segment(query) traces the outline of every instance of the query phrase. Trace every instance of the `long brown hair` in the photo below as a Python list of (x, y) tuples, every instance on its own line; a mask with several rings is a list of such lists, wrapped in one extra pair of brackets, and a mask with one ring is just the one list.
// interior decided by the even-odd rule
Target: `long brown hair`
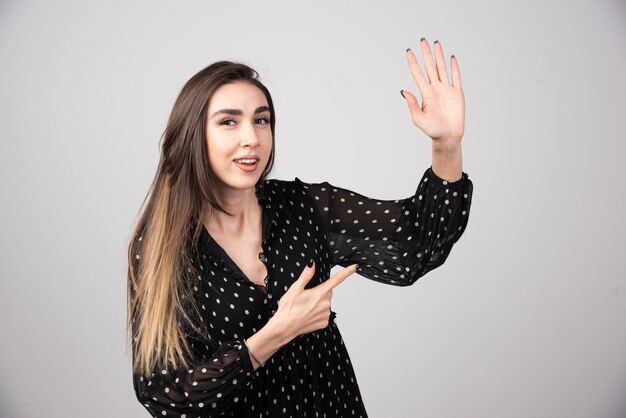
[[(193, 291), (187, 279), (193, 271), (194, 250), (202, 228), (200, 220), (207, 211), (224, 211), (215, 194), (216, 177), (210, 168), (205, 137), (209, 101), (217, 89), (226, 84), (240, 81), (247, 82), (257, 87), (265, 94), (270, 110), (270, 126), (273, 137), (275, 129), (275, 112), (270, 93), (259, 80), (257, 71), (244, 64), (221, 60), (205, 68), (193, 76), (183, 87), (176, 100), (161, 140), (161, 156), (155, 177), (142, 205), (136, 227), (130, 239), (128, 259), (127, 331), (131, 338), (134, 372), (147, 376), (154, 370), (189, 366), (192, 355), (187, 336), (196, 335), (210, 340), (193, 296)], [(275, 146), (272, 140), (272, 148), (268, 162), (257, 184), (257, 196), (262, 192), (262, 185), (273, 166)]]

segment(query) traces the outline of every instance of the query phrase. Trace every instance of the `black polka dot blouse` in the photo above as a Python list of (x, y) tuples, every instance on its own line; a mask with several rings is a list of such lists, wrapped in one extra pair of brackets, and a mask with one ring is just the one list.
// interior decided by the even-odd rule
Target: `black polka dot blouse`
[(156, 369), (150, 378), (134, 375), (135, 395), (153, 417), (367, 417), (366, 412), (349, 356), (331, 310), (331, 319), (327, 328), (297, 337), (277, 351), (264, 365), (255, 371), (243, 340), (261, 329), (277, 310), (279, 300), (312, 258), (316, 264), (315, 275), (307, 287), (312, 287), (328, 279), (333, 265), (347, 266), (358, 262), (357, 273), (366, 278), (390, 285), (407, 286), (445, 261), (453, 245), (463, 234), (468, 221), (473, 186), (465, 172), (459, 181), (450, 183), (437, 177), (429, 167), (422, 178), (414, 196), (401, 200), (376, 200), (326, 183), (308, 184), (297, 178), (293, 181), (267, 180), (259, 203), (263, 206), (262, 247), (268, 274), (266, 286), (254, 285), (203, 228), (199, 242), (198, 275), (194, 289), (206, 324), (218, 348), (194, 340), (193, 348), (198, 360), (188, 369), (162, 371)]

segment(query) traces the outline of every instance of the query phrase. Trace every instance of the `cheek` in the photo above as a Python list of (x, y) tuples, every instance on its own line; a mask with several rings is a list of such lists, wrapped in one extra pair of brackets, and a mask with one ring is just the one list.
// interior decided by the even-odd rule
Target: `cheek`
[(271, 150), (273, 143), (273, 139), (271, 131), (265, 135), (263, 140), (266, 145), (266, 149), (267, 147), (271, 152)]
[(219, 176), (224, 170), (225, 166), (224, 159), (222, 155), (219, 147), (214, 143), (207, 143), (207, 157), (210, 168), (213, 172)]
[(207, 141), (206, 139), (208, 158), (211, 165), (218, 164), (222, 163), (223, 160), (228, 157), (232, 154), (232, 147), (229, 143), (228, 138), (219, 135), (207, 136)]

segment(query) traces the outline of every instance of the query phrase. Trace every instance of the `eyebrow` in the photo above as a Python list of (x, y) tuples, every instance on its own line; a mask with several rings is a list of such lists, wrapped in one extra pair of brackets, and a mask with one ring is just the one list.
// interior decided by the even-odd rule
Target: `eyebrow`
[[(209, 119), (211, 119), (218, 115), (222, 114), (226, 114), (235, 116), (239, 116), (243, 115), (243, 112), (239, 109), (220, 109), (212, 114)], [(256, 107), (254, 114), (258, 114), (266, 111), (270, 111), (269, 107), (267, 106), (261, 106), (257, 108)]]

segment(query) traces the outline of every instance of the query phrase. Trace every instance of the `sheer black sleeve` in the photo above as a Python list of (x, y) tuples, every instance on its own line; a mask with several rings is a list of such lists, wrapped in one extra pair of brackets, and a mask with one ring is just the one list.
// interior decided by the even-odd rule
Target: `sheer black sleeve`
[[(184, 368), (165, 370), (154, 370), (148, 378), (137, 373), (133, 373), (133, 385), (137, 398), (152, 416), (159, 417), (193, 418), (219, 416), (239, 401), (241, 395), (248, 387), (254, 370), (247, 347), (242, 341), (232, 341), (222, 343), (216, 346), (189, 336), (188, 340), (195, 358), (199, 359), (189, 368)], [(142, 237), (139, 237), (132, 264), (135, 271), (139, 271), (140, 263), (140, 250)], [(128, 291), (133, 293), (135, 289), (131, 285)], [(135, 341), (133, 340), (133, 354)]]
[(305, 183), (296, 178), (307, 191), (315, 205), (326, 227), (328, 243), (333, 257), (333, 264), (345, 266), (358, 263), (358, 273), (367, 278), (391, 285), (404, 286), (411, 285), (420, 277), (443, 264), (454, 245), (462, 235), (467, 225), (472, 197), (473, 184), (466, 173), (462, 173), (462, 178), (451, 183), (439, 178), (429, 167), (425, 172), (413, 196), (402, 200), (376, 200), (342, 188), (336, 187), (326, 182), (314, 184)]
[(190, 418), (219, 416), (234, 404), (238, 402), (241, 395), (249, 384), (253, 369), (245, 343), (231, 342), (221, 344), (211, 357), (195, 363), (191, 369), (180, 369), (169, 371), (156, 371), (148, 378), (135, 374), (133, 380), (135, 390), (137, 398), (152, 415), (160, 417), (164, 416)]

